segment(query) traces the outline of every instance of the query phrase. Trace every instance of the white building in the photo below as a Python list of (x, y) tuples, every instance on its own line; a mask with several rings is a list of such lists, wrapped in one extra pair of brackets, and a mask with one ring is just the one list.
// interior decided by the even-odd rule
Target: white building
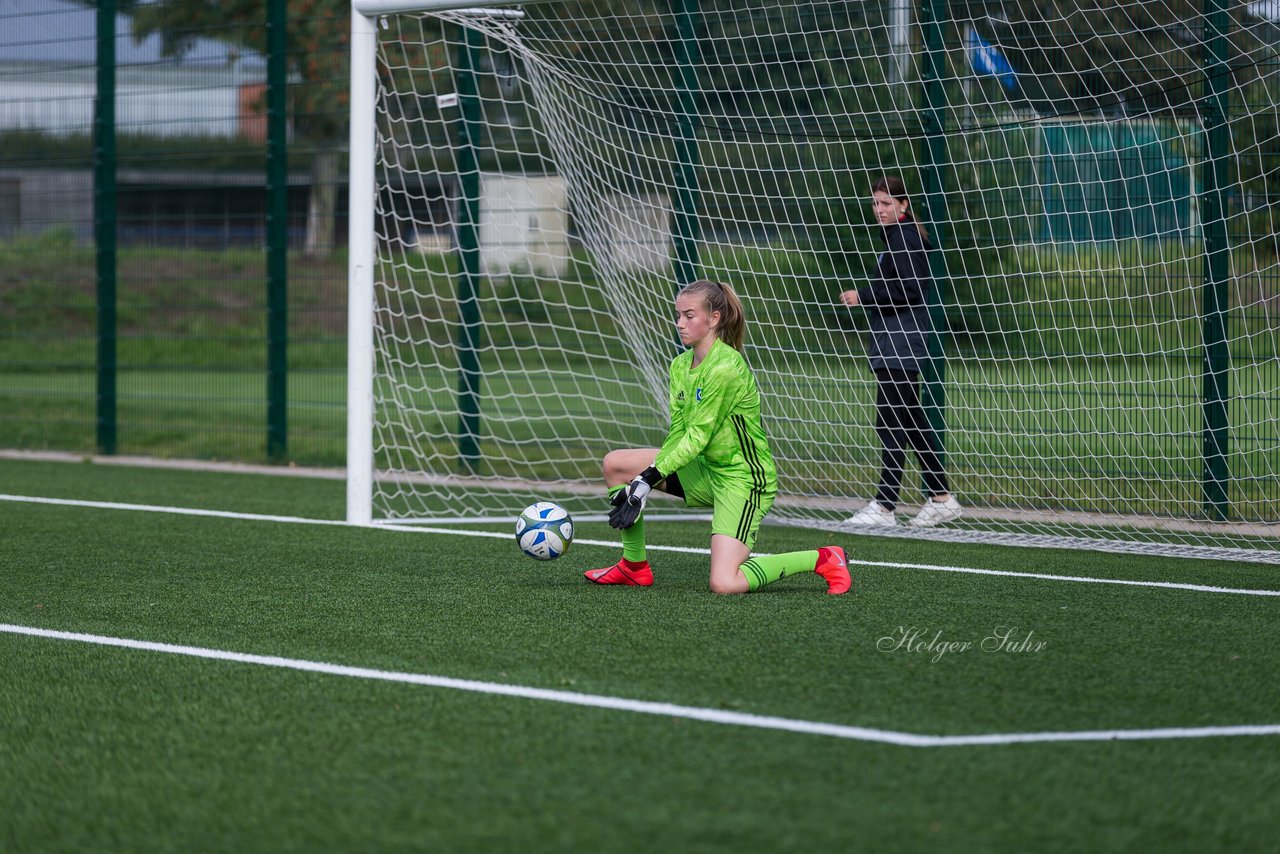
[[(116, 16), (116, 121), (119, 132), (164, 136), (265, 137), (264, 100), (266, 64), (262, 57), (210, 39), (196, 39), (180, 58), (164, 57), (159, 35), (135, 42), (129, 17)], [(60, 0), (5, 0), (0, 5), (0, 132), (23, 130), (61, 136), (91, 133), (96, 89), (96, 10), (89, 6)]]
[[(69, 227), (78, 239), (90, 240), (93, 233), (93, 163), (89, 156), (68, 160), (65, 154), (41, 156), (41, 139), (92, 136), (97, 86), (97, 11), (91, 4), (51, 0), (0, 0), (0, 134), (33, 133), (32, 141), (0, 150), (0, 238)], [(238, 137), (255, 142), (265, 141), (265, 59), (211, 39), (196, 39), (180, 57), (164, 57), (159, 35), (135, 42), (130, 17), (116, 16), (116, 134), (193, 139), (189, 151), (199, 153), (201, 139)], [(262, 174), (210, 172), (175, 139), (174, 156), (163, 163), (122, 163), (117, 172), (118, 233), (121, 241), (221, 246), (262, 242), (265, 200)], [(290, 191), (305, 208), (305, 186)]]

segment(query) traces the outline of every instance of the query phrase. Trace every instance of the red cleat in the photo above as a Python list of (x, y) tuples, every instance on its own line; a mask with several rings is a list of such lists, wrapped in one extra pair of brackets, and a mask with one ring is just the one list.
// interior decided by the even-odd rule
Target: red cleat
[(828, 595), (839, 595), (848, 592), (851, 587), (851, 578), (844, 550), (836, 545), (831, 547), (823, 547), (818, 550), (818, 559), (814, 571), (828, 582)]
[(584, 576), (590, 581), (597, 584), (614, 584), (630, 586), (651, 586), (653, 582), (653, 576), (651, 568), (647, 561), (633, 562), (624, 558), (611, 567), (589, 570), (584, 572)]

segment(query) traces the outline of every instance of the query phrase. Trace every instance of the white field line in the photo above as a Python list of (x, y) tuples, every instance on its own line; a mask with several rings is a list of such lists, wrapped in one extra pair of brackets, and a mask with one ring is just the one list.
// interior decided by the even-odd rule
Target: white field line
[(1280, 724), (1059, 732), (996, 733), (972, 735), (935, 736), (671, 704), (430, 675), (370, 669), (312, 661), (87, 634), (58, 631), (0, 623), (0, 632), (11, 634), (146, 651), (362, 679), (423, 686), (682, 719), (910, 747), (939, 747), (1059, 742), (1159, 740), (1235, 736), (1259, 736), (1280, 735)]
[[(321, 468), (121, 455), (91, 455), (44, 450), (0, 449), (0, 459), (107, 465), (195, 471), (208, 471), (336, 480), (346, 480), (346, 468)], [(1279, 523), (1202, 522), (1164, 517), (1061, 511), (1048, 512), (1054, 523), (1106, 527), (1144, 527), (1195, 533), (1234, 533), (1246, 536), (1277, 536), (1280, 532)], [(564, 492), (599, 496), (599, 483), (576, 481), (549, 482), (507, 478), (378, 471), (373, 474), (378, 482), (478, 487), (527, 492), (531, 489), (551, 489)], [(824, 497), (791, 495), (781, 499), (774, 505), (776, 511), (811, 509), (839, 510), (843, 516), (865, 503), (853, 498), (836, 496)], [(966, 508), (965, 517), (977, 521), (1045, 522), (1046, 511), (972, 506)], [(940, 535), (981, 532), (934, 528), (909, 532), (885, 530), (873, 532), (877, 536), (907, 535), (918, 538), (927, 533), (932, 540)], [(1072, 544), (1073, 537), (1065, 537), (1063, 544), (1033, 543), (1055, 548), (1081, 548), (1079, 544)], [(803, 521), (779, 513), (772, 523), (793, 524)], [(1212, 555), (1179, 553), (1183, 556), (1208, 557)], [(842, 533), (869, 533), (845, 528)], [(1033, 544), (1024, 541), (1010, 544), (1025, 546)], [(1188, 545), (1188, 549), (1213, 548)], [(702, 517), (681, 515), (681, 519)]]
[[(1269, 597), (1280, 597), (1280, 590), (1221, 587), (1197, 584), (1059, 575), (1043, 573), (1007, 571), (970, 567), (848, 559), (851, 565), (1033, 579), (1078, 583), (1089, 583), (1139, 587), (1172, 589), (1196, 592)], [(15, 495), (0, 493), (0, 501), (168, 514), (265, 522), (350, 527), (345, 521), (188, 508)], [(514, 534), (406, 524), (378, 523), (370, 527), (379, 530), (510, 540)], [(695, 554), (709, 554), (708, 548), (655, 545), (647, 545), (648, 550)], [(619, 548), (619, 542), (608, 540), (575, 539), (575, 544)]]

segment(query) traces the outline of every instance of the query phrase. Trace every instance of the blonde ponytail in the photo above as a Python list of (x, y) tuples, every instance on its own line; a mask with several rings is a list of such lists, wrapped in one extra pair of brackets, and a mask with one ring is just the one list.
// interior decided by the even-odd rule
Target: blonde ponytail
[(730, 285), (703, 279), (691, 283), (679, 292), (682, 296), (686, 294), (702, 297), (709, 313), (720, 313), (720, 321), (716, 331), (719, 338), (738, 351), (742, 351), (745, 332), (745, 314), (741, 301)]

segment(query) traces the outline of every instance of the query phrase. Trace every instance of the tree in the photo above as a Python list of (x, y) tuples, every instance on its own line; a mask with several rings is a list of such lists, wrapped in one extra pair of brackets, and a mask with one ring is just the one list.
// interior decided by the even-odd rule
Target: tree
[[(290, 0), (287, 5), (288, 28), (287, 49), (292, 82), (290, 89), (295, 144), (314, 146), (306, 245), (308, 254), (327, 254), (331, 249), (340, 153), (348, 126), (350, 9), (349, 0)], [(265, 54), (267, 46), (266, 5), (260, 0), (168, 0), (163, 3), (147, 3), (140, 0), (121, 0), (121, 10), (131, 14), (138, 39), (158, 33), (169, 56), (181, 56), (196, 38), (210, 38)]]
[[(1159, 2), (1129, 4), (1120, 10), (1113, 0), (993, 0), (976, 4), (970, 0), (953, 0), (951, 10), (955, 21), (970, 21), (1007, 56), (1019, 72), (1024, 97), (1043, 115), (1069, 115), (1077, 113), (1195, 115), (1205, 66), (1204, 44), (1209, 35), (1203, 0), (1163, 0)], [(1259, 76), (1258, 62), (1273, 55), (1275, 45), (1261, 42), (1245, 11), (1245, 4), (1232, 4), (1226, 26), (1236, 60), (1231, 85), (1242, 85)]]

